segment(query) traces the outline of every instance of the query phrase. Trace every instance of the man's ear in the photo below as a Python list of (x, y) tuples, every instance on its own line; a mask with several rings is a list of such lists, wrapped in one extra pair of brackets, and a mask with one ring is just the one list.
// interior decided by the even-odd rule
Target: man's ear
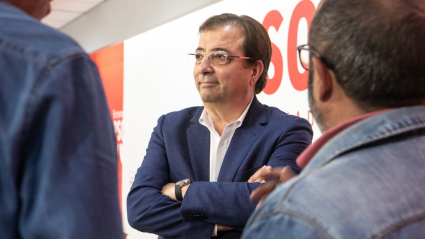
[(252, 86), (253, 84), (254, 86), (260, 77), (264, 69), (264, 66), (262, 61), (261, 60), (257, 60), (254, 64), (252, 69), (251, 82)]
[(332, 96), (333, 91), (332, 78), (330, 71), (318, 57), (314, 56), (313, 55), (312, 59), (314, 67), (314, 74), (316, 82), (315, 83), (314, 88), (316, 88), (317, 95), (318, 99), (316, 100), (325, 101), (329, 100)]

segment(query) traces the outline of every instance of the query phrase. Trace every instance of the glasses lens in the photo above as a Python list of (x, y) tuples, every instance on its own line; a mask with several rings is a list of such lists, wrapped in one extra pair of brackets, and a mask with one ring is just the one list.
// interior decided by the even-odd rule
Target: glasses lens
[(304, 69), (309, 70), (310, 54), (310, 52), (306, 49), (301, 49), (300, 54), (300, 61)]
[(188, 60), (190, 64), (194, 64), (197, 63), (196, 56), (197, 55), (193, 53), (189, 53), (188, 56)]
[(226, 55), (222, 53), (213, 53), (212, 52), (211, 57), (213, 61), (213, 64), (218, 65), (222, 65), (226, 63), (227, 55)]
[(204, 57), (204, 54), (200, 53), (195, 53), (194, 58), (195, 58), (195, 62), (198, 64), (200, 64), (202, 61)]

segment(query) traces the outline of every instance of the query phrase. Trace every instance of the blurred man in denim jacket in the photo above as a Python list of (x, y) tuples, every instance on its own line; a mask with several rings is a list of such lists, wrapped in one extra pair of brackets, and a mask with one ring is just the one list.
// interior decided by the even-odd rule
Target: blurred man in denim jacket
[(115, 136), (101, 81), (96, 67), (89, 57), (73, 40), (59, 32), (44, 25), (38, 21), (50, 12), (50, 0), (0, 0), (0, 238), (55, 238), (111, 238), (115, 239), (123, 237), (118, 200), (117, 179), (117, 158)]
[[(294, 177), (290, 169), (276, 170), (257, 176), (267, 180), (276, 179), (253, 192), (252, 198), (266, 200), (249, 219), (242, 238), (425, 238), (425, 105), (425, 3), (421, 0), (326, 0), (321, 2), (311, 25), (308, 45), (299, 46), (300, 58), (305, 69), (309, 71), (309, 102), (314, 115), (324, 134), (297, 159), (298, 165), (304, 168), (300, 175)], [(280, 183), (285, 182), (275, 190), (267, 197), (268, 193)]]

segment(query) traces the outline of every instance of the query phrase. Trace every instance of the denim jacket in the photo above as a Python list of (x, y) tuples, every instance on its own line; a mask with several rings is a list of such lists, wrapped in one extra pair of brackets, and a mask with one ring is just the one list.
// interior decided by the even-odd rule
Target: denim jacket
[(243, 234), (243, 238), (351, 238), (425, 238), (425, 105), (392, 110), (364, 120), (349, 127), (334, 137), (319, 150), (300, 175), (285, 183), (272, 192), (262, 206), (250, 217)]
[(115, 136), (102, 84), (96, 67), (89, 57), (73, 40), (61, 33), (42, 24), (18, 9), (0, 0), (0, 238), (10, 239), (17, 238), (91, 238), (123, 238), (118, 199), (117, 158)]

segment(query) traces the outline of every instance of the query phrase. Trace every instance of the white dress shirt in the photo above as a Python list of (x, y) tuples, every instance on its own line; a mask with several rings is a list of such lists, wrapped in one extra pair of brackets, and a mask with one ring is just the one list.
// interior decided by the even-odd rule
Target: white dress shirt
[[(216, 182), (219, 174), (222, 163), (235, 131), (235, 130), (241, 126), (243, 122), (249, 108), (252, 102), (252, 99), (251, 101), (242, 114), (237, 120), (225, 126), (221, 136), (219, 134), (215, 129), (214, 124), (211, 118), (208, 114), (206, 110), (204, 109), (199, 119), (199, 124), (203, 125), (209, 129), (210, 133), (210, 182)], [(213, 237), (217, 235), (217, 224), (214, 229)]]

